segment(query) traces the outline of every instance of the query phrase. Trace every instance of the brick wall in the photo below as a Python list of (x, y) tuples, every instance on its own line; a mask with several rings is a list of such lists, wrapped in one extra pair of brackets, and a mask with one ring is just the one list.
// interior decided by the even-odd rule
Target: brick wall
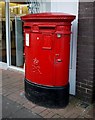
[(93, 98), (94, 94), (93, 94), (95, 90), (94, 87), (94, 86), (95, 81), (94, 83), (95, 78), (94, 80), (95, 68), (94, 70), (95, 64), (95, 42), (93, 34), (94, 33), (94, 29), (95, 27), (93, 27), (95, 23), (93, 22), (94, 18), (94, 9), (95, 9), (94, 7), (95, 3), (93, 2), (80, 2), (79, 5), (79, 14), (78, 37), (78, 49), (77, 54), (78, 52), (77, 57), (77, 96), (81, 99), (86, 102), (92, 102), (93, 100)]

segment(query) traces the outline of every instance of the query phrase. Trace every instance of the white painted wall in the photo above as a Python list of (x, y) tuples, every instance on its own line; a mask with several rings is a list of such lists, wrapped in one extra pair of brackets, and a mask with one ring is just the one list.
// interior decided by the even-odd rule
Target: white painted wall
[(76, 93), (76, 64), (77, 48), (77, 34), (78, 18), (78, 4), (79, 4), (78, 0), (51, 0), (51, 12), (59, 12), (72, 14), (76, 16), (76, 18), (72, 24), (72, 28), (71, 43), (71, 48), (70, 63), (70, 70), (69, 74), (70, 88), (70, 94), (75, 95)]
[[(51, 10), (51, 0), (40, 0), (41, 1), (40, 8), (40, 12), (50, 12)], [(38, 0), (38, 1), (39, 1), (39, 0)]]

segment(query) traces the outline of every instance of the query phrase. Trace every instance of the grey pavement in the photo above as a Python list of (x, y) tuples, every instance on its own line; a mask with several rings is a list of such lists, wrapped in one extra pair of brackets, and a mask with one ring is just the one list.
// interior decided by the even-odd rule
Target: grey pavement
[(13, 69), (9, 69), (5, 70), (1, 70), (2, 72), (2, 86), (0, 86), (1, 89), (2, 87), (2, 92), (3, 96), (1, 104), (2, 104), (2, 111), (3, 117), (6, 120), (9, 118), (15, 119), (18, 118), (24, 119), (25, 118), (31, 118), (35, 119), (39, 118), (43, 119), (44, 118), (63, 118), (61, 119), (68, 118), (73, 118), (77, 119), (84, 118), (88, 118), (90, 120), (92, 117), (93, 119), (93, 114), (95, 111), (95, 107), (93, 107), (93, 104), (84, 103), (84, 102), (80, 100), (73, 96), (70, 96), (70, 98), (68, 106), (65, 108), (56, 109), (48, 108), (41, 106), (38, 105), (33, 103), (33, 102), (26, 99), (24, 91), (24, 74), (23, 72), (15, 71), (11, 70)]
[(9, 99), (3, 96), (2, 99), (2, 118), (40, 118), (42, 117), (38, 115), (33, 113), (31, 112), (33, 111), (29, 110), (21, 105), (20, 105), (17, 103), (16, 103)]

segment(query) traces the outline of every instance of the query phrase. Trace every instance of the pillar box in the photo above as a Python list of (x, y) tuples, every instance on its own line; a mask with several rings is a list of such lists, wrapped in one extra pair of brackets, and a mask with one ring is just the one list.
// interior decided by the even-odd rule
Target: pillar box
[(69, 80), (68, 82), (69, 76), (69, 68), (70, 48), (70, 43), (71, 27), (71, 23), (75, 18), (75, 16), (67, 14), (61, 13), (39, 13), (35, 14), (31, 14), (24, 16), (20, 17), (24, 22), (23, 28), (24, 32), (25, 46), (25, 96), (30, 100), (40, 105), (44, 105), (50, 107), (64, 107), (68, 104), (69, 100)]

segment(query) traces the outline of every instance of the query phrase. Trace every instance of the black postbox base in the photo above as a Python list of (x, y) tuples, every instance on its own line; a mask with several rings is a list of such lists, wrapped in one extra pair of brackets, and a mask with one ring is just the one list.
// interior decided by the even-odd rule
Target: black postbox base
[(63, 87), (52, 87), (44, 86), (36, 84), (29, 82), (26, 78), (25, 81), (25, 94), (26, 98), (36, 104), (47, 107), (51, 108), (55, 108), (66, 107), (68, 105), (69, 101), (69, 84)]

